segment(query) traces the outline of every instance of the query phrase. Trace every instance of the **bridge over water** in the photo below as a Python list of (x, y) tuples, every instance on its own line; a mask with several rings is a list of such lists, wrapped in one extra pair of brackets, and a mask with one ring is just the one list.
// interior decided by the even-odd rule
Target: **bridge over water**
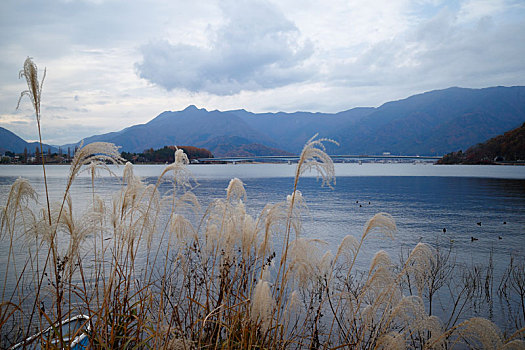
[[(248, 157), (230, 157), (208, 158), (198, 158), (197, 160), (202, 163), (212, 163), (216, 162), (225, 163), (250, 162), (296, 162), (299, 160), (299, 156), (250, 156)], [(408, 161), (412, 160), (431, 161), (436, 161), (442, 158), (439, 156), (423, 156), (415, 155), (417, 156), (391, 155), (329, 155), (335, 161), (342, 161), (377, 160), (396, 160), (398, 161), (403, 160)]]

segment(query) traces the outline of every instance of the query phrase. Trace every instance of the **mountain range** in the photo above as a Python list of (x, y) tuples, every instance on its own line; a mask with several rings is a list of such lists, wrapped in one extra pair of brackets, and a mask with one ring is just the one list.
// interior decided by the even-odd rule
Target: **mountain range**
[[(140, 152), (150, 148), (158, 149), (166, 145), (189, 145), (208, 149), (216, 156), (298, 154), (307, 140), (316, 134), (336, 140), (340, 146), (329, 146), (329, 154), (380, 154), (384, 152), (407, 155), (439, 155), (467, 148), (519, 126), (525, 121), (525, 86), (510, 87), (494, 87), (481, 89), (451, 88), (427, 92), (396, 101), (388, 102), (378, 107), (355, 108), (337, 113), (323, 113), (301, 112), (253, 113), (242, 109), (226, 111), (200, 109), (192, 105), (181, 111), (166, 111), (144, 124), (134, 125), (119, 131), (85, 138), (84, 143), (99, 141), (112, 142), (121, 147), (121, 151)], [(20, 152), (20, 150), (6, 147), (3, 136), (0, 140), (0, 147)], [(63, 149), (77, 145), (62, 145)]]

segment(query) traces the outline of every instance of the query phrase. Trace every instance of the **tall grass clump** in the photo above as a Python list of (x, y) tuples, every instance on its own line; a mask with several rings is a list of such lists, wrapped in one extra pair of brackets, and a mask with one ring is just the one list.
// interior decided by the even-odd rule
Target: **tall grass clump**
[[(192, 190), (197, 184), (188, 168), (188, 159), (181, 149), (176, 151), (174, 164), (168, 164), (153, 184), (136, 176), (130, 163), (125, 164), (119, 190), (111, 195), (98, 192), (96, 178), (99, 171), (112, 171), (109, 164), (123, 164), (116, 146), (105, 143), (94, 143), (80, 147), (74, 157), (64, 191), (59, 202), (42, 204), (30, 183), (21, 178), (13, 183), (5, 204), (0, 211), (2, 244), (8, 248), (0, 308), (1, 347), (8, 347), (18, 342), (24, 346), (38, 344), (45, 348), (70, 348), (72, 334), (62, 334), (58, 323), (77, 315), (84, 315), (85, 331), (89, 348), (236, 349), (318, 349), (322, 348), (379, 349), (478, 347), (493, 348), (523, 348), (524, 312), (512, 312), (514, 327), (502, 331), (488, 319), (463, 317), (471, 301), (487, 299), (482, 284), (485, 275), (478, 269), (458, 280), (450, 278), (453, 265), (447, 253), (424, 243), (417, 244), (400, 263), (395, 263), (385, 251), (379, 251), (371, 258), (368, 269), (359, 269), (357, 262), (367, 241), (379, 236), (393, 239), (396, 229), (394, 218), (386, 213), (378, 213), (368, 220), (360, 234), (343, 237), (335, 255), (328, 250), (326, 242), (306, 237), (301, 223), (308, 207), (299, 189), (300, 176), (313, 170), (327, 187), (335, 185), (334, 164), (323, 148), (331, 140), (313, 138), (307, 142), (300, 156), (290, 194), (283, 194), (283, 201), (267, 204), (257, 216), (250, 215), (246, 209), (248, 197), (242, 181), (236, 178), (230, 181), (224, 198), (215, 199), (203, 210)], [(513, 263), (497, 291), (504, 298), (525, 301), (523, 265)], [(84, 198), (89, 204), (79, 211), (70, 195), (78, 174), (86, 170), (91, 176), (91, 198)], [(454, 306), (445, 320), (432, 313), (432, 301), (444, 285), (449, 287)], [(54, 340), (44, 335), (33, 337), (30, 344), (23, 340), (51, 326)], [(38, 123), (40, 98), (34, 105)], [(28, 59), (29, 72), (37, 67)], [(35, 91), (41, 94), (41, 84)]]

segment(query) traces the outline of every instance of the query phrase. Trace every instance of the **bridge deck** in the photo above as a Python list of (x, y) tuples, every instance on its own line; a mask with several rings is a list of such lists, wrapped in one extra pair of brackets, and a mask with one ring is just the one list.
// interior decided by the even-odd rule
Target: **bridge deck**
[[(284, 161), (282, 162), (291, 161), (297, 161), (299, 158), (299, 156), (254, 156), (250, 157), (230, 157), (208, 158), (198, 158), (197, 160), (200, 162), (231, 162), (254, 161)], [(417, 160), (437, 160), (442, 158), (439, 156), (415, 156), (393, 155), (329, 155), (333, 159), (401, 159), (408, 160), (412, 159)]]

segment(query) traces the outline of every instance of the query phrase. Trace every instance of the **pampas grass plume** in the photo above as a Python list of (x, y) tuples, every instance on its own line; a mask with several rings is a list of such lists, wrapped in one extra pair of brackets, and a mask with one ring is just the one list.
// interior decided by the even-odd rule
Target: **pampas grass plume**
[(233, 201), (246, 200), (246, 193), (243, 182), (237, 178), (235, 178), (230, 180), (229, 184), (226, 190), (227, 194), (227, 199)]
[(12, 232), (15, 227), (7, 227), (15, 224), (14, 220), (18, 211), (28, 206), (31, 201), (36, 202), (38, 197), (36, 192), (31, 185), (28, 180), (18, 177), (11, 186), (8, 195), (6, 205), (0, 208), (1, 229), (0, 230), (0, 239), (3, 239), (3, 233), (10, 230)]
[(371, 232), (378, 231), (384, 235), (389, 238), (394, 239), (394, 234), (396, 230), (396, 226), (395, 221), (391, 215), (386, 213), (376, 213), (372, 218), (368, 220), (364, 227), (363, 238), (364, 240)]
[(407, 347), (404, 335), (402, 333), (394, 332), (387, 333), (389, 334), (382, 335), (378, 341), (378, 348), (388, 350), (405, 350)]
[(301, 153), (297, 167), (296, 174), (296, 179), (307, 172), (314, 170), (322, 180), (322, 185), (331, 187), (336, 184), (335, 174), (335, 170), (333, 162), (329, 155), (326, 152), (326, 148), (323, 143), (326, 142), (330, 142), (339, 145), (336, 141), (327, 138), (315, 139), (319, 135), (317, 134), (308, 140)]
[(340, 258), (344, 258), (344, 262), (349, 264), (353, 261), (358, 253), (360, 247), (360, 243), (355, 237), (351, 235), (346, 235), (343, 239), (340, 244), (335, 258), (336, 262)]
[(41, 93), (43, 84), (46, 74), (46, 68), (44, 71), (42, 79), (39, 84), (38, 77), (38, 69), (36, 65), (29, 56), (27, 57), (24, 63), (24, 67), (19, 73), (19, 78), (25, 78), (26, 82), (27, 82), (28, 90), (23, 91), (20, 96), (17, 106), (17, 110), (23, 97), (24, 96), (28, 96), (32, 102), (35, 112), (38, 124), (40, 124), (40, 111)]
[(480, 317), (475, 317), (465, 321), (458, 326), (455, 333), (459, 335), (464, 339), (468, 339), (470, 344), (472, 344), (472, 340), (476, 340), (486, 349), (496, 349), (502, 346), (501, 334), (499, 328), (492, 322), (487, 319)]
[(271, 286), (267, 279), (269, 279), (269, 271), (266, 267), (261, 277), (258, 281), (255, 287), (254, 294), (252, 302), (251, 311), (251, 319), (253, 322), (260, 323), (263, 330), (267, 330), (271, 322), (272, 313), (275, 306), (275, 301), (273, 298), (271, 291)]

